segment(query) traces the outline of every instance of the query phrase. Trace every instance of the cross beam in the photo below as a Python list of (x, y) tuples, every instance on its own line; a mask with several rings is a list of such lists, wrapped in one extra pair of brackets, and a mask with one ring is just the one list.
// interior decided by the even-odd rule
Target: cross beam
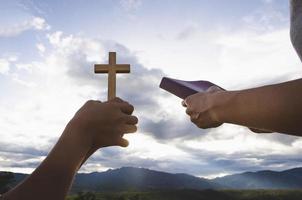
[(128, 64), (116, 64), (116, 52), (109, 52), (109, 64), (95, 64), (94, 67), (94, 72), (97, 73), (108, 73), (108, 100), (110, 100), (116, 97), (116, 73), (130, 73), (130, 65)]

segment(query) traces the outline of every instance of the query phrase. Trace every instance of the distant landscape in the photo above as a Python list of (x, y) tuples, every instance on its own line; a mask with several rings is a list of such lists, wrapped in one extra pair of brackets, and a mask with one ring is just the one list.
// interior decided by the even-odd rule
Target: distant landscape
[(67, 200), (301, 200), (302, 194), (302, 190), (162, 190), (158, 191), (132, 192), (116, 192), (86, 193), (82, 193), (78, 195), (72, 195), (67, 198)]
[[(302, 168), (296, 168), (278, 172), (274, 171), (269, 171), (247, 172), (239, 174), (230, 175), (218, 178), (212, 179), (199, 178), (188, 174), (174, 174), (141, 168), (127, 167), (123, 167), (118, 169), (110, 170), (103, 172), (97, 172), (86, 174), (77, 174), (72, 187), (69, 198), (71, 200), (76, 200), (85, 199), (89, 200), (106, 199), (138, 199), (142, 200), (155, 199), (188, 199), (192, 200), (197, 199), (209, 199), (213, 200), (218, 199), (232, 199), (236, 200), (247, 199), (259, 199), (263, 200), (278, 199), (290, 199), (288, 200), (302, 199)], [(3, 193), (13, 187), (27, 176), (27, 174), (4, 172), (0, 172), (0, 193)]]

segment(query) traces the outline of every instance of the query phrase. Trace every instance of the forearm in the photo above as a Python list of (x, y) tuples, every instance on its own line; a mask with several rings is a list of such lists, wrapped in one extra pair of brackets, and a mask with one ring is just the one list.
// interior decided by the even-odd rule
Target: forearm
[(41, 199), (48, 200), (63, 200), (65, 197), (72, 183), (74, 176), (79, 168), (89, 149), (90, 144), (88, 143), (91, 141), (86, 141), (78, 137), (68, 137), (73, 132), (77, 130), (71, 128), (67, 126), (59, 140), (47, 157), (41, 164), (27, 179), (12, 190), (5, 194), (4, 199), (12, 200), (16, 199), (27, 199), (36, 200)]
[(229, 123), (241, 125), (249, 127), (256, 128), (295, 135), (302, 135), (302, 79), (274, 85), (240, 91), (222, 92), (215, 94), (215, 101), (225, 101), (217, 104), (221, 105), (215, 109), (214, 113), (216, 118), (223, 123)]

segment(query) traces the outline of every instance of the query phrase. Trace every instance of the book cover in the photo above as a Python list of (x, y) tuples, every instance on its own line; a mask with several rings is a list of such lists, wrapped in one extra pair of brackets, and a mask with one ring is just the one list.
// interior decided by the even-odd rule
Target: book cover
[(216, 86), (222, 89), (222, 88), (211, 82), (202, 80), (196, 81), (187, 81), (169, 78), (167, 77), (163, 77), (160, 84), (160, 88), (161, 88), (183, 99), (184, 99), (189, 96), (199, 92), (204, 92), (209, 88), (212, 86)]

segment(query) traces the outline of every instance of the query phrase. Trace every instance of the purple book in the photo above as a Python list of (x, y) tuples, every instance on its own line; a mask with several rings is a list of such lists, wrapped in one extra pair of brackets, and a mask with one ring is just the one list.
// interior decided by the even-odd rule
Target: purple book
[(160, 88), (161, 88), (183, 99), (184, 99), (189, 96), (199, 92), (204, 92), (209, 88), (212, 86), (216, 86), (222, 89), (222, 88), (208, 81), (186, 81), (174, 79), (166, 77), (163, 77), (160, 84)]

